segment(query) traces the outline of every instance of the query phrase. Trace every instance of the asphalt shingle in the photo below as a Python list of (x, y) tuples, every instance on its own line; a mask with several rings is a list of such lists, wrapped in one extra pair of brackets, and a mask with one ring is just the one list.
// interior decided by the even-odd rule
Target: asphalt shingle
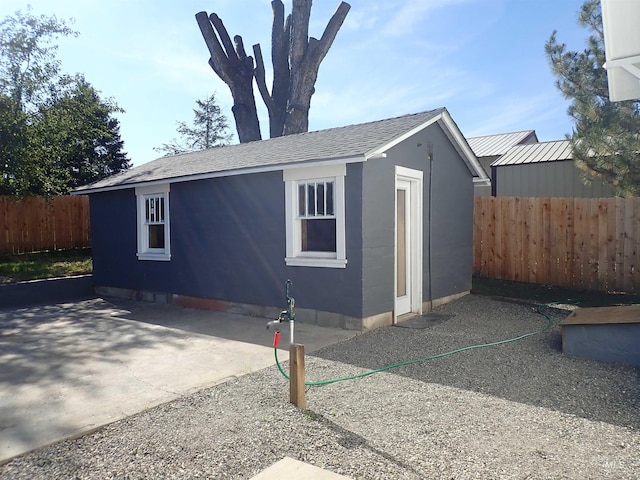
[(108, 189), (151, 182), (211, 174), (286, 164), (360, 157), (364, 160), (367, 154), (390, 143), (414, 129), (431, 121), (446, 111), (443, 107), (434, 110), (366, 123), (304, 133), (248, 143), (231, 145), (171, 156), (163, 157), (88, 185), (76, 189), (77, 194), (100, 189)]

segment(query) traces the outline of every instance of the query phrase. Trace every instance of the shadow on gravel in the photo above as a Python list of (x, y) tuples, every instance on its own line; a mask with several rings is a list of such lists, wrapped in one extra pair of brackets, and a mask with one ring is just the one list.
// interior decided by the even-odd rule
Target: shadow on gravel
[[(545, 332), (516, 342), (485, 348), (475, 349), (438, 359), (394, 369), (388, 372), (426, 382), (440, 384), (493, 396), (512, 401), (549, 409), (589, 419), (640, 430), (640, 368), (629, 365), (602, 363), (586, 359), (566, 356), (562, 353), (560, 329), (556, 324), (569, 313), (551, 309), (547, 312), (554, 321), (553, 327)], [(511, 338), (540, 329), (547, 324), (546, 318), (536, 312), (534, 307), (520, 303), (500, 301), (477, 295), (471, 295), (436, 309), (437, 313), (454, 316), (443, 322), (424, 329), (384, 327), (315, 352), (314, 356), (374, 370), (390, 364), (421, 358), (462, 348)]]
[(342, 427), (325, 416), (314, 412), (310, 410), (305, 410), (304, 415), (309, 419), (319, 423), (335, 434), (335, 440), (338, 444), (346, 449), (351, 450), (359, 447), (369, 451), (373, 454), (381, 457), (393, 464), (408, 472), (415, 474), (418, 478), (422, 477), (422, 473), (418, 471), (409, 463), (399, 458), (380, 448), (375, 447), (368, 439), (360, 435)]

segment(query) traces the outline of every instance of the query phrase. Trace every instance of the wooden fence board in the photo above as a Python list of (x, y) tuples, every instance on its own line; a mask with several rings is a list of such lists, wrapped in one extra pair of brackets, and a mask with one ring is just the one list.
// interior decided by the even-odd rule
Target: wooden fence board
[(564, 213), (563, 211), (564, 207), (563, 199), (559, 198), (551, 198), (550, 206), (551, 252), (551, 280), (553, 285), (565, 285), (564, 272), (565, 267), (564, 254), (566, 250), (566, 241), (565, 237), (566, 231)]
[(590, 208), (589, 219), (589, 228), (588, 232), (589, 240), (589, 263), (588, 284), (588, 288), (594, 290), (598, 289), (599, 269), (599, 199), (589, 199), (587, 202)]
[(552, 268), (553, 262), (551, 245), (552, 241), (551, 212), (550, 198), (542, 198), (542, 240), (543, 244), (542, 257), (542, 276), (548, 283), (553, 283), (553, 277)]
[(623, 288), (624, 282), (624, 272), (625, 268), (624, 261), (624, 239), (625, 235), (624, 222), (625, 215), (624, 208), (624, 198), (615, 198), (615, 219), (616, 225), (615, 248), (615, 276), (614, 285), (618, 288)]
[(496, 278), (503, 279), (502, 272), (503, 251), (502, 247), (503, 243), (504, 227), (502, 212), (502, 202), (500, 198), (496, 198), (494, 208), (495, 215), (494, 216), (494, 221), (495, 237), (493, 240), (494, 249), (493, 264), (493, 271)]
[(627, 199), (520, 198), (504, 197), (478, 197), (475, 202), (474, 231), (474, 272), (493, 278), (607, 291), (640, 292), (640, 198)]
[(532, 273), (530, 276), (530, 282), (535, 283), (541, 283), (544, 281), (543, 270), (543, 253), (544, 251), (542, 211), (541, 204), (541, 199), (535, 198), (529, 198), (532, 223), (531, 229), (533, 241), (531, 245), (532, 249), (530, 255), (530, 266)]
[(47, 199), (40, 197), (29, 197), (17, 200), (10, 197), (0, 197), (0, 253), (12, 254), (53, 249), (77, 248), (90, 246), (89, 200), (87, 196), (61, 196)]
[(584, 262), (585, 258), (589, 258), (584, 253), (586, 247), (585, 234), (587, 231), (586, 225), (587, 225), (586, 211), (588, 211), (588, 203), (579, 201), (575, 201), (573, 205), (573, 227), (570, 258), (571, 258), (571, 264), (569, 268), (572, 272), (572, 284), (581, 288), (586, 288), (586, 270)]
[(623, 215), (623, 273), (621, 283), (624, 291), (633, 291), (633, 271), (635, 267), (635, 259), (636, 253), (634, 248), (633, 235), (635, 222), (640, 221), (640, 220), (635, 217), (634, 203), (631, 203), (630, 208), (625, 208), (622, 213)]
[(518, 198), (515, 203), (513, 213), (514, 217), (513, 221), (514, 227), (513, 231), (514, 243), (514, 260), (511, 264), (515, 271), (517, 281), (527, 281), (528, 273), (528, 257), (525, 257), (523, 250), (527, 229), (528, 220), (524, 214), (525, 212), (523, 199)]

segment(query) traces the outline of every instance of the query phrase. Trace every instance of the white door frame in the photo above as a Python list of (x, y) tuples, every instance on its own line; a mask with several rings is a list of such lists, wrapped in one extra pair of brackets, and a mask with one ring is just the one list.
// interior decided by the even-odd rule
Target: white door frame
[[(395, 166), (394, 215), (394, 311), (393, 322), (396, 323), (399, 316), (408, 313), (422, 314), (422, 288), (423, 266), (423, 172), (405, 167)], [(409, 208), (408, 217), (409, 221), (408, 236), (410, 265), (408, 279), (408, 298), (398, 299), (397, 270), (397, 198), (397, 191), (399, 187), (408, 187), (409, 197)]]

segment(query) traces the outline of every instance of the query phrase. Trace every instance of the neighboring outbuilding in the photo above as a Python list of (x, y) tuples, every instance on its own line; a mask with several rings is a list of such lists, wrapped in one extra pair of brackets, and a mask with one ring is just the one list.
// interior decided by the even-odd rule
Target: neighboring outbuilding
[(561, 140), (513, 146), (503, 155), (491, 164), (492, 195), (497, 196), (600, 198), (614, 196), (612, 188), (601, 180), (594, 180), (588, 183), (583, 182), (580, 171), (573, 160), (571, 143), (567, 140)]
[[(537, 143), (538, 139), (534, 130), (528, 130), (524, 131), (514, 132), (467, 138), (468, 142), (487, 176), (491, 177), (491, 164), (503, 155), (507, 153), (513, 146), (526, 144)], [(475, 194), (479, 196), (490, 196), (492, 191), (490, 186), (476, 185)]]
[(397, 321), (403, 315), (417, 314), (470, 292), (472, 268), (472, 234), (474, 183), (488, 185), (488, 178), (446, 108), (391, 119), (222, 147), (158, 159), (74, 191), (90, 197), (94, 283), (99, 294), (180, 304), (185, 306), (237, 311), (271, 318), (285, 306), (284, 281), (292, 279), (298, 320), (351, 329), (366, 330)]

